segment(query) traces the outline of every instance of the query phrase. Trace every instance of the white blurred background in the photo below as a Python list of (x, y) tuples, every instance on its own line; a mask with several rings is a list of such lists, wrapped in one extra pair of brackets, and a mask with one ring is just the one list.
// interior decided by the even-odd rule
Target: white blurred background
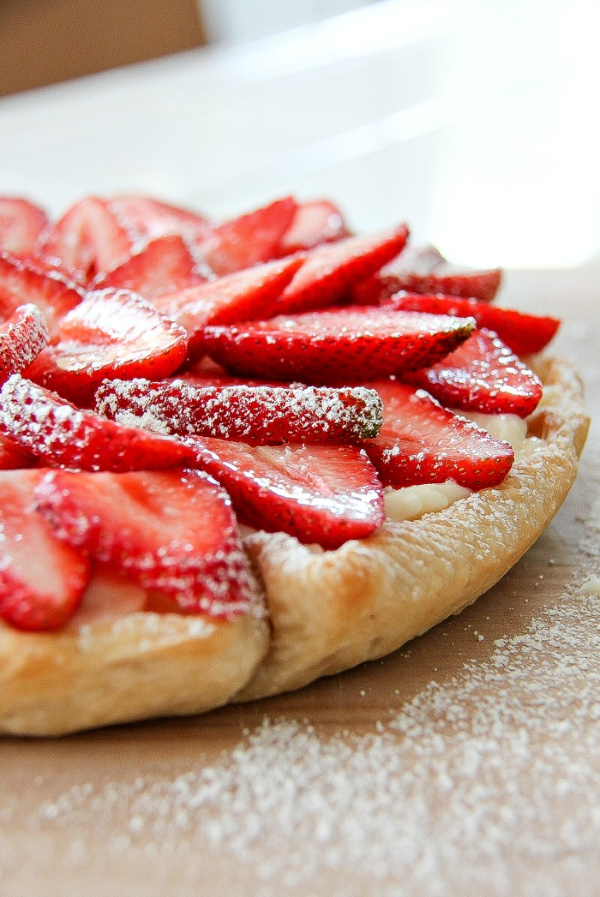
[(377, 0), (199, 0), (200, 13), (205, 25), (209, 42), (233, 44), (252, 40), (300, 26), (311, 22), (315, 22), (379, 1)]

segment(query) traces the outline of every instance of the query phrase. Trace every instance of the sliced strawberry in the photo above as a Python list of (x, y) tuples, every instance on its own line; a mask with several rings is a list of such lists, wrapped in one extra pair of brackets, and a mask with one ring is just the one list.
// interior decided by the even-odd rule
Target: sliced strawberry
[(200, 359), (188, 366), (174, 377), (166, 379), (181, 379), (185, 382), (196, 387), (241, 385), (258, 386), (271, 385), (275, 386), (288, 385), (278, 381), (269, 381), (258, 379), (254, 380), (246, 377), (239, 377), (229, 373), (206, 355)]
[(355, 446), (327, 446), (290, 444), (285, 446), (251, 446), (245, 443), (206, 438), (193, 439), (198, 451), (198, 463), (227, 489), (235, 509), (243, 521), (255, 527), (274, 532), (282, 531), (294, 536), (304, 543), (317, 543), (326, 548), (337, 548), (347, 540), (366, 537), (384, 522), (383, 491), (374, 469), (363, 451)]
[(264, 444), (276, 444), (284, 442), (349, 442), (377, 435), (382, 423), (382, 405), (377, 393), (362, 387), (337, 389), (328, 387), (216, 386), (196, 387), (179, 379), (155, 383), (145, 380), (136, 379), (129, 381), (105, 381), (96, 394), (96, 407), (99, 413), (122, 424), (138, 425), (181, 436), (199, 435)]
[(297, 205), (293, 197), (285, 197), (216, 227), (209, 235), (194, 243), (201, 257), (217, 275), (222, 276), (268, 261), (277, 257), (281, 239), (291, 225)]
[(373, 274), (400, 252), (408, 237), (408, 228), (403, 224), (397, 228), (366, 237), (362, 236), (349, 237), (331, 244), (318, 246), (308, 254), (305, 262), (281, 296), (279, 309), (281, 313), (296, 313), (334, 305), (346, 300), (353, 284)]
[(560, 325), (560, 321), (552, 317), (527, 314), (476, 300), (449, 296), (401, 292), (387, 299), (384, 306), (407, 310), (475, 318), (478, 327), (494, 331), (507, 346), (517, 355), (521, 356), (539, 352), (552, 340)]
[(180, 235), (188, 239), (199, 238), (213, 230), (213, 225), (206, 217), (194, 211), (167, 203), (152, 197), (132, 195), (121, 195), (108, 200), (108, 207), (127, 232), (134, 235), (140, 240), (146, 241), (167, 235)]
[(502, 275), (501, 269), (478, 270), (462, 268), (449, 263), (434, 246), (416, 247), (409, 245), (393, 261), (374, 276), (357, 285), (354, 290), (354, 297), (357, 302), (367, 304), (375, 304), (402, 290), (430, 294), (439, 293), (467, 298), (471, 297), (488, 302), (492, 301), (500, 286)]
[(363, 445), (385, 485), (399, 487), (427, 483), (442, 483), (449, 479), (474, 490), (497, 485), (505, 478), (513, 463), (514, 454), (510, 444), (498, 440), (471, 422), (443, 408), (426, 393), (393, 380), (369, 384), (379, 392), (384, 404), (384, 422), (379, 436)]
[(483, 413), (508, 413), (526, 417), (535, 410), (542, 396), (542, 385), (540, 380), (493, 332), (478, 330), (461, 346), (439, 363), (423, 371), (414, 372), (408, 376), (411, 383), (425, 388), (444, 405), (452, 408)]
[(262, 264), (170, 294), (153, 298), (153, 304), (158, 310), (184, 327), (188, 335), (188, 353), (191, 358), (198, 358), (203, 350), (203, 339), (204, 329), (207, 324), (226, 324), (274, 314), (279, 296), (303, 262), (301, 258), (290, 258)]
[(175, 292), (206, 281), (206, 277), (199, 272), (194, 258), (186, 241), (180, 235), (166, 235), (154, 239), (130, 256), (121, 264), (106, 274), (100, 276), (93, 284), (94, 289), (103, 289), (108, 287), (128, 289), (139, 294), (149, 301), (166, 294)]
[(0, 383), (4, 382), (9, 376), (22, 370), (31, 364), (48, 342), (49, 336), (47, 328), (41, 312), (35, 305), (27, 304), (18, 308), (0, 327)]
[(0, 389), (0, 433), (17, 443), (25, 451), (31, 453), (48, 465), (93, 470), (122, 471), (144, 469), (159, 469), (193, 463), (194, 453), (180, 441), (148, 431), (122, 426), (88, 411), (79, 409), (57, 395), (15, 374)]
[(0, 196), (0, 249), (12, 253), (21, 254), (30, 253), (35, 247), (40, 235), (48, 224), (48, 218), (46, 213), (43, 209), (26, 199), (21, 197)]
[(131, 473), (78, 473), (67, 471), (51, 471), (39, 482), (35, 490), (36, 507), (49, 523), (58, 538), (79, 550), (83, 550), (95, 560), (125, 574), (144, 588), (157, 589), (171, 597), (186, 612), (231, 617), (248, 609), (253, 596), (253, 583), (237, 532), (236, 523), (228, 497), (215, 482), (199, 471), (177, 470), (168, 472), (142, 471)]
[(76, 611), (89, 578), (89, 561), (78, 551), (58, 541), (46, 520), (34, 510), (34, 489), (44, 475), (43, 470), (0, 472), (0, 617), (13, 627), (27, 631), (54, 630), (64, 625)]
[(350, 232), (347, 227), (343, 215), (337, 206), (329, 200), (323, 199), (299, 203), (296, 210), (291, 224), (280, 242), (279, 251), (281, 255), (285, 255), (301, 251), (309, 250), (325, 243), (330, 243), (350, 236)]
[(181, 365), (187, 355), (187, 336), (184, 329), (158, 312), (153, 306), (131, 291), (108, 289), (89, 292), (79, 305), (61, 319), (58, 332), (59, 342), (46, 348), (27, 371), (27, 377), (79, 404), (86, 404), (104, 378), (129, 378), (138, 376), (159, 379), (171, 373)]
[(61, 218), (50, 226), (41, 239), (36, 251), (43, 259), (56, 258), (69, 269), (79, 273), (85, 281), (89, 281), (99, 274), (112, 269), (131, 253), (135, 239), (118, 221), (105, 200), (91, 196), (81, 200), (69, 208)]
[(43, 314), (50, 333), (55, 334), (61, 317), (76, 306), (81, 300), (84, 291), (61, 270), (53, 270), (37, 259), (16, 257), (0, 253), (0, 317), (7, 320), (19, 306), (30, 303), (36, 305)]
[(457, 318), (352, 306), (337, 310), (276, 317), (266, 321), (251, 322), (226, 327), (208, 326), (204, 334), (205, 348), (210, 357), (231, 371), (256, 377), (323, 384), (356, 383), (366, 379), (380, 378), (433, 364), (466, 339), (475, 326), (472, 319)]
[(37, 460), (33, 455), (8, 436), (0, 435), (0, 470), (16, 470), (20, 468), (27, 468), (33, 466)]
[(35, 250), (33, 253), (22, 256), (16, 256), (38, 272), (52, 278), (58, 277), (76, 289), (82, 294), (89, 288), (87, 278), (82, 273), (69, 268), (67, 265), (63, 265), (60, 259), (51, 257), (41, 257)]

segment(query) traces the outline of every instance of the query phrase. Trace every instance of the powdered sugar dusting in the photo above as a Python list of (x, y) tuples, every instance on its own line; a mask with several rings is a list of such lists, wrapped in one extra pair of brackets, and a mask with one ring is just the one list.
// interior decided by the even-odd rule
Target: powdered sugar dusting
[(265, 443), (309, 439), (321, 441), (377, 436), (382, 423), (382, 401), (374, 390), (361, 387), (356, 388), (251, 386), (242, 385), (197, 387), (181, 379), (158, 383), (137, 379), (105, 381), (95, 397), (99, 413), (129, 426), (145, 427), (163, 433), (191, 436), (196, 435), (234, 439), (251, 438)]
[(28, 448), (43, 446), (50, 452), (68, 442), (75, 447), (86, 446), (87, 431), (85, 413), (66, 402), (60, 404), (45, 399), (45, 394), (40, 388), (23, 378), (18, 374), (13, 374), (2, 387), (0, 411), (0, 425), (9, 433), (14, 434), (15, 422), (24, 424), (19, 430), (21, 441)]
[(0, 332), (0, 374), (4, 380), (8, 374), (23, 370), (33, 361), (49, 341), (49, 333), (43, 314), (37, 306), (31, 303), (27, 303), (17, 308), (13, 315), (7, 319)]
[(38, 832), (74, 826), (92, 851), (102, 845), (111, 855), (138, 850), (149, 859), (175, 857), (192, 875), (205, 867), (210, 854), (233, 861), (256, 886), (249, 893), (267, 896), (296, 890), (309, 895), (416, 894), (437, 897), (466, 893), (468, 888), (494, 897), (592, 895), (600, 889), (600, 867), (594, 862), (600, 838), (600, 676), (597, 659), (600, 644), (599, 578), (593, 575), (534, 620), (524, 634), (498, 639), (487, 661), (467, 664), (461, 673), (445, 683), (431, 682), (388, 722), (378, 722), (370, 735), (323, 738), (307, 722), (266, 720), (234, 750), (212, 765), (181, 769), (171, 776), (148, 774), (98, 790), (88, 783), (78, 784), (37, 809), (29, 822)]

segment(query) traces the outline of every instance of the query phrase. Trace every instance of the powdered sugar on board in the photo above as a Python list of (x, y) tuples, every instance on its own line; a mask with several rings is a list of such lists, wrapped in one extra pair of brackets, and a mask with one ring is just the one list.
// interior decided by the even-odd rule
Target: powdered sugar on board
[[(535, 618), (523, 633), (497, 640), (484, 662), (468, 662), (459, 674), (440, 684), (433, 681), (370, 734), (324, 738), (308, 723), (268, 720), (212, 765), (196, 764), (165, 774), (155, 770), (99, 787), (82, 780), (32, 809), (28, 821), (31, 842), (47, 843), (58, 830), (71, 832), (70, 853), (62, 862), (73, 873), (103, 854), (103, 863), (116, 867), (135, 856), (149, 868), (186, 870), (169, 894), (192, 894), (190, 887), (215, 860), (222, 885), (231, 873), (247, 884), (237, 892), (266, 896), (290, 893), (351, 897), (367, 894), (444, 896), (473, 892), (496, 897), (594, 895), (600, 892), (600, 866), (597, 862), (600, 821), (600, 576), (593, 573)], [(7, 864), (9, 839), (0, 840), (0, 869)], [(4, 807), (4, 827), (8, 833), (10, 810)], [(132, 893), (158, 894), (150, 887)]]

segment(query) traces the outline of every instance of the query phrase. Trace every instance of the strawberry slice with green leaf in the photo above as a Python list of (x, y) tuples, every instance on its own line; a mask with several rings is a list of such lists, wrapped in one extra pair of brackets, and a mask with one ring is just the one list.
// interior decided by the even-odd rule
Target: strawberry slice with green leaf
[(58, 259), (62, 266), (72, 271), (85, 282), (89, 282), (101, 272), (109, 271), (131, 254), (136, 238), (121, 224), (104, 199), (91, 196), (83, 199), (72, 206), (44, 232), (35, 252), (43, 259)]
[(195, 260), (186, 241), (179, 235), (165, 235), (153, 239), (115, 268), (97, 278), (93, 285), (93, 289), (103, 289), (108, 287), (125, 289), (135, 292), (151, 302), (156, 298), (206, 281), (206, 277), (199, 271)]
[(25, 304), (35, 304), (43, 314), (51, 336), (55, 335), (61, 318), (81, 301), (84, 291), (61, 270), (51, 269), (43, 263), (30, 257), (18, 257), (2, 253), (0, 257), (0, 318), (6, 319), (13, 315), (19, 307)]
[(374, 235), (349, 237), (330, 244), (318, 246), (307, 254), (306, 260), (280, 298), (279, 313), (294, 313), (318, 309), (338, 304), (347, 300), (353, 285), (373, 274), (400, 252), (408, 237), (408, 228), (403, 224), (395, 228)]
[(50, 525), (35, 511), (33, 499), (34, 488), (45, 475), (41, 470), (0, 472), (0, 506), (3, 510), (0, 525), (0, 618), (19, 630), (35, 632), (56, 630), (66, 624), (76, 611), (90, 577), (90, 564), (82, 553), (57, 539)]
[(356, 383), (368, 379), (380, 378), (433, 364), (466, 339), (475, 327), (473, 319), (439, 316), (374, 308), (352, 306), (334, 310), (291, 315), (281, 315), (265, 321), (248, 322), (227, 327), (209, 326), (204, 331), (205, 350), (210, 357), (232, 372), (258, 378), (320, 384)]
[(46, 213), (41, 207), (22, 197), (0, 196), (0, 251), (18, 254), (26, 254), (33, 251), (42, 233), (48, 224), (48, 218)]
[(264, 444), (276, 444), (286, 442), (349, 442), (377, 435), (382, 424), (382, 407), (380, 398), (375, 391), (362, 388), (245, 386), (239, 385), (198, 387), (179, 379), (154, 383), (146, 380), (135, 379), (130, 381), (105, 381), (96, 393), (96, 406), (98, 413), (125, 425), (140, 426), (180, 436), (207, 436)]
[(221, 483), (231, 497), (233, 506), (242, 521), (249, 525), (271, 532), (284, 531), (304, 543), (316, 543), (327, 549), (336, 548), (351, 539), (365, 538), (384, 522), (383, 490), (374, 468), (363, 451), (356, 446), (291, 444), (284, 446), (252, 446), (242, 442), (205, 438), (190, 440), (197, 448), (199, 465)]
[(445, 406), (455, 409), (490, 414), (514, 414), (524, 418), (534, 411), (542, 396), (542, 384), (538, 377), (492, 332), (481, 329), (476, 331), (460, 346), (439, 363), (422, 371), (414, 372), (407, 377), (412, 384), (423, 387)]
[(59, 342), (44, 349), (26, 372), (29, 378), (79, 404), (88, 404), (97, 386), (106, 378), (118, 378), (145, 377), (159, 379), (172, 373), (183, 363), (187, 354), (187, 334), (182, 327), (160, 313), (140, 296), (130, 291), (108, 288), (89, 292), (79, 305), (61, 319), (58, 330)]
[(442, 483), (450, 479), (465, 487), (476, 490), (497, 485), (505, 478), (513, 463), (514, 453), (510, 445), (495, 438), (469, 421), (440, 406), (429, 394), (394, 380), (388, 380), (370, 384), (382, 397), (384, 408), (384, 422), (380, 433), (374, 440), (364, 443), (364, 448), (385, 485), (400, 487), (428, 483)]
[(332, 202), (326, 199), (298, 203), (291, 225), (283, 236), (279, 249), (281, 256), (297, 252), (304, 252), (326, 243), (330, 243), (351, 236), (340, 209)]
[(37, 511), (44, 517), (57, 537), (67, 545), (90, 556), (96, 563), (103, 564), (150, 590), (157, 589), (169, 596), (181, 611), (229, 618), (248, 610), (254, 594), (255, 586), (242, 548), (229, 498), (215, 482), (198, 470), (175, 470), (122, 473), (86, 473), (67, 471), (49, 471), (36, 486), (34, 493)]
[(203, 352), (204, 327), (209, 324), (226, 324), (269, 316), (275, 313), (279, 296), (301, 265), (303, 258), (295, 257), (265, 263), (175, 292), (153, 298), (152, 303), (159, 311), (185, 328), (188, 336), (188, 356), (192, 359), (198, 358)]
[(200, 257), (216, 275), (223, 276), (277, 258), (282, 238), (292, 223), (297, 206), (296, 201), (291, 197), (285, 197), (214, 228), (207, 236), (193, 242), (194, 247)]
[(15, 374), (0, 389), (0, 434), (16, 443), (24, 452), (31, 453), (46, 465), (91, 470), (125, 471), (143, 469), (160, 469), (194, 463), (194, 452), (180, 441), (154, 432), (123, 426), (89, 411), (78, 408), (56, 394)]
[(356, 286), (353, 292), (354, 300), (362, 304), (376, 304), (401, 290), (431, 294), (438, 293), (477, 299), (481, 301), (489, 302), (493, 300), (501, 284), (502, 272), (500, 268), (481, 270), (464, 268), (454, 265), (446, 260), (434, 246), (419, 247), (408, 244), (402, 252), (380, 271)]
[(213, 230), (213, 225), (204, 215), (192, 210), (165, 202), (149, 196), (124, 194), (111, 198), (108, 202), (108, 208), (125, 230), (143, 242), (167, 235), (179, 235), (187, 239), (199, 239)]
[(47, 344), (49, 337), (48, 331), (42, 313), (34, 304), (26, 304), (18, 308), (0, 327), (0, 383), (4, 382), (10, 376), (28, 367)]
[(447, 314), (460, 317), (474, 317), (478, 327), (494, 331), (500, 338), (516, 355), (523, 356), (539, 352), (546, 347), (555, 335), (560, 325), (560, 321), (553, 317), (528, 314), (477, 300), (450, 296), (400, 292), (386, 300), (384, 307), (438, 314)]

